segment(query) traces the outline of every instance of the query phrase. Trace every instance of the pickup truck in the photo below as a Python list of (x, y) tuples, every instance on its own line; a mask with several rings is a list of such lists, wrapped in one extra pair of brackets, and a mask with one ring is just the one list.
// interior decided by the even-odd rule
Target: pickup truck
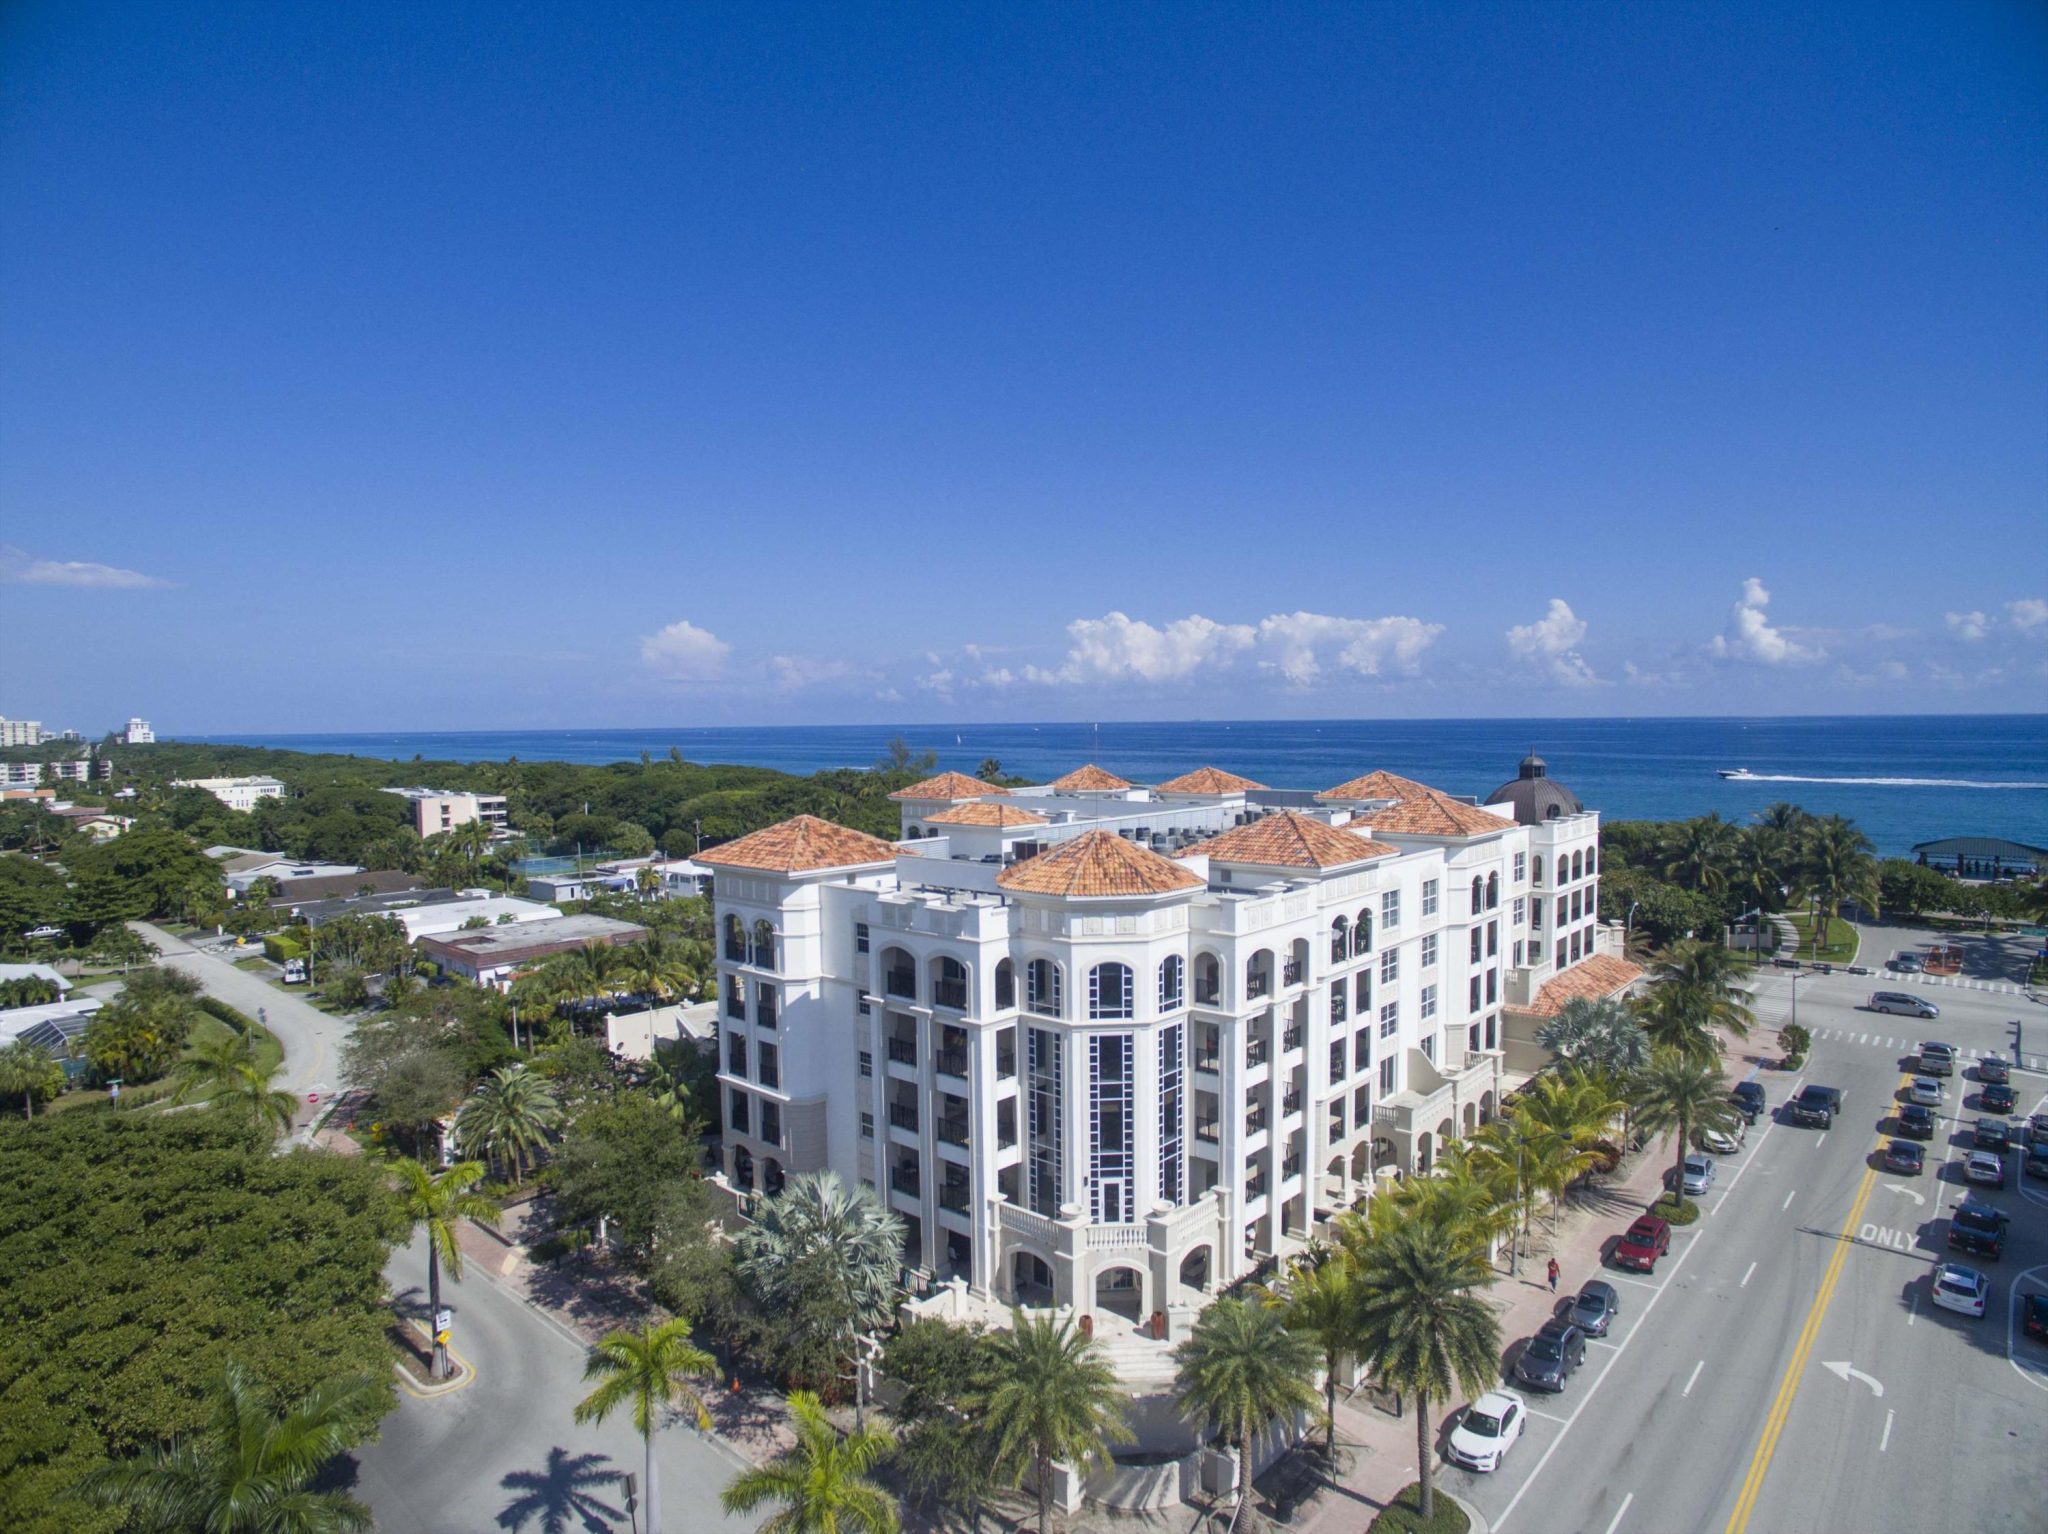
[(2001, 1258), (2008, 1218), (1995, 1207), (1973, 1200), (1966, 1200), (1955, 1207), (1950, 1220), (1947, 1243), (1950, 1248), (1995, 1261)]
[(1826, 1130), (1831, 1127), (1833, 1118), (1841, 1109), (1843, 1098), (1842, 1089), (1814, 1084), (1807, 1084), (1785, 1105), (1788, 1121), (1796, 1124), (1813, 1125)]

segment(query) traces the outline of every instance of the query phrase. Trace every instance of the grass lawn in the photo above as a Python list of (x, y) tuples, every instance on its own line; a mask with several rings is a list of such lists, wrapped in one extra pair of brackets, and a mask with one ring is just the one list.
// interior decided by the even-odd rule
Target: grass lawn
[(1438, 1486), (1433, 1487), (1432, 1517), (1425, 1523), (1421, 1518), (1419, 1509), (1420, 1483), (1410, 1483), (1369, 1525), (1369, 1534), (1467, 1534), (1471, 1523), (1465, 1511)]
[(1845, 964), (1855, 962), (1859, 946), (1858, 932), (1853, 925), (1839, 918), (1828, 918), (1820, 953), (1813, 952), (1813, 922), (1808, 914), (1790, 914), (1790, 919), (1799, 933), (1800, 943), (1796, 957)]
[[(237, 1030), (211, 1014), (199, 1013), (188, 1037), (186, 1055), (190, 1055), (203, 1045), (236, 1036)], [(269, 1030), (251, 1021), (247, 1028), (254, 1042), (257, 1067), (267, 1074), (274, 1073), (282, 1064), (282, 1045)], [(60, 1112), (87, 1107), (109, 1107), (110, 1100), (104, 1087), (94, 1087), (62, 1093), (39, 1111)], [(168, 1097), (175, 1087), (168, 1078), (134, 1087), (124, 1087), (120, 1101), (123, 1108), (138, 1107)]]

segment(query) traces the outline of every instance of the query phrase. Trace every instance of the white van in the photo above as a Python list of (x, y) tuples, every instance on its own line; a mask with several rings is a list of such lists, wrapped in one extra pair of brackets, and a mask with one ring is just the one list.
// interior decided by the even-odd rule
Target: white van
[(1870, 1011), (1928, 1019), (1939, 1018), (1939, 1008), (1932, 1002), (1913, 994), (1887, 991), (1872, 992), (1865, 1008)]

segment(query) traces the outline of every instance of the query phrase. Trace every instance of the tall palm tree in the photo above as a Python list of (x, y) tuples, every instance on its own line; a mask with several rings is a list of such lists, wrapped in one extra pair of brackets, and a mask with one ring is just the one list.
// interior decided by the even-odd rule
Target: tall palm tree
[(1710, 1059), (1718, 1057), (1721, 1047), (1719, 1038), (1707, 1028), (1695, 997), (1680, 987), (1660, 986), (1632, 1001), (1643, 1032), (1653, 1051), (1673, 1050), (1693, 1058)]
[(270, 1087), (272, 1073), (257, 1066), (253, 1041), (244, 1033), (216, 1039), (193, 1049), (176, 1067), (177, 1085), (173, 1101), (183, 1103), (199, 1097), (220, 1110), (283, 1134), (290, 1132), (297, 1105), (291, 1094)]
[(458, 1143), (468, 1150), (482, 1149), (494, 1163), (502, 1157), (510, 1160), (516, 1182), (524, 1177), (527, 1155), (546, 1145), (549, 1135), (562, 1124), (563, 1113), (546, 1078), (520, 1064), (498, 1068), (475, 1088), (456, 1114), (455, 1127)]
[(1518, 1272), (1523, 1248), (1527, 1246), (1538, 1201), (1543, 1194), (1557, 1195), (1599, 1159), (1571, 1133), (1518, 1105), (1479, 1128), (1472, 1140), (1472, 1156), (1477, 1168), (1511, 1191), (1518, 1213), (1518, 1237), (1511, 1247), (1511, 1272)]
[(1737, 845), (1737, 828), (1714, 813), (1682, 822), (1671, 829), (1665, 851), (1664, 877), (1701, 893), (1714, 894), (1726, 888)]
[(1339, 1239), (1355, 1261), (1371, 1241), (1390, 1227), (1414, 1216), (1433, 1220), (1468, 1242), (1476, 1251), (1489, 1257), (1497, 1241), (1515, 1233), (1521, 1219), (1516, 1178), (1503, 1172), (1498, 1160), (1470, 1141), (1450, 1141), (1442, 1148), (1430, 1176), (1404, 1179), (1389, 1192), (1377, 1194), (1367, 1203), (1363, 1218), (1339, 1224)]
[(1802, 835), (1814, 817), (1799, 806), (1785, 801), (1777, 801), (1767, 806), (1755, 816), (1758, 826), (1792, 838)]
[(658, 932), (641, 942), (624, 947), (624, 980), (635, 992), (669, 1001), (694, 993), (699, 983), (699, 975), (685, 951), (685, 944), (680, 940)]
[(1818, 903), (1814, 927), (1816, 952), (1820, 948), (1827, 924), (1837, 916), (1842, 902), (1852, 900), (1874, 912), (1879, 902), (1878, 865), (1870, 838), (1844, 817), (1832, 815), (1813, 821), (1803, 839), (1803, 881)]
[(32, 1120), (37, 1099), (47, 1101), (62, 1092), (66, 1079), (61, 1064), (41, 1047), (18, 1037), (0, 1049), (0, 1098), (20, 1097), (25, 1117)]
[(1742, 984), (1734, 953), (1717, 942), (1691, 939), (1675, 943), (1665, 950), (1652, 972), (1658, 989), (1676, 992), (1678, 1000), (1658, 1003), (1645, 1011), (1644, 1021), (1654, 1041), (1661, 1044), (1652, 1015), (1658, 1006), (1670, 1006), (1702, 1032), (1725, 1031), (1745, 1038), (1755, 1020), (1749, 1005), (1750, 993)]
[(1028, 1471), (1036, 1482), (1040, 1534), (1050, 1534), (1052, 1464), (1059, 1460), (1079, 1467), (1108, 1460), (1111, 1443), (1129, 1441), (1133, 1435), (1125, 1423), (1126, 1397), (1115, 1370), (1098, 1344), (1074, 1330), (1068, 1318), (1028, 1317), (1013, 1309), (1011, 1329), (990, 1337), (991, 1385), (969, 1407), (979, 1409), (996, 1460), (1012, 1484), (1020, 1484)]
[(648, 1065), (646, 1087), (656, 1104), (692, 1139), (700, 1138), (707, 1128), (691, 1096), (686, 1052), (694, 1048), (685, 1041), (654, 1044)]
[(1580, 998), (1568, 1000), (1558, 1014), (1538, 1027), (1535, 1040), (1562, 1060), (1599, 1067), (1617, 1073), (1638, 1067), (1649, 1053), (1640, 1024), (1625, 1003), (1608, 998)]
[(1323, 1354), (1326, 1433), (1326, 1460), (1334, 1472), (1335, 1446), (1334, 1410), (1338, 1365), (1343, 1356), (1356, 1353), (1356, 1305), (1351, 1264), (1346, 1255), (1337, 1254), (1318, 1264), (1296, 1261), (1283, 1284), (1268, 1294), (1289, 1332), (1314, 1342)]
[(1178, 1367), (1176, 1389), (1184, 1414), (1198, 1418), (1235, 1448), (1237, 1462), (1236, 1507), (1241, 1510), (1250, 1492), (1252, 1443), (1271, 1421), (1318, 1405), (1313, 1383), (1318, 1347), (1311, 1337), (1288, 1329), (1281, 1314), (1273, 1308), (1222, 1297), (1202, 1312), (1191, 1335), (1173, 1352)]
[(341, 1491), (313, 1492), (308, 1486), (323, 1465), (357, 1441), (380, 1409), (380, 1384), (365, 1376), (350, 1376), (321, 1383), (280, 1414), (243, 1365), (231, 1361), (209, 1388), (210, 1421), (196, 1433), (140, 1457), (102, 1467), (88, 1475), (72, 1494), (94, 1507), (128, 1509), (136, 1527), (154, 1534), (341, 1534), (374, 1528), (370, 1510)]
[(1636, 1119), (1653, 1134), (1676, 1129), (1673, 1199), (1683, 1198), (1682, 1174), (1685, 1157), (1696, 1145), (1697, 1138), (1707, 1130), (1732, 1131), (1737, 1116), (1718, 1063), (1661, 1049), (1637, 1080)]
[(742, 1470), (723, 1490), (720, 1503), (727, 1513), (749, 1514), (766, 1504), (777, 1504), (780, 1510), (761, 1527), (761, 1534), (895, 1534), (901, 1524), (894, 1501), (867, 1477), (876, 1463), (889, 1453), (894, 1440), (881, 1428), (863, 1428), (843, 1439), (827, 1418), (815, 1393), (797, 1390), (789, 1398), (797, 1442), (767, 1464)]
[[(424, 1229), (428, 1240), (430, 1308), (437, 1323), (440, 1311), (440, 1274), (445, 1262), (452, 1280), (459, 1282), (462, 1276), (462, 1253), (456, 1237), (459, 1223), (464, 1217), (494, 1225), (500, 1212), (492, 1201), (473, 1190), (484, 1174), (484, 1165), (475, 1161), (459, 1162), (437, 1175), (421, 1162), (407, 1158), (396, 1160), (393, 1166), (401, 1207), (411, 1226)], [(431, 1369), (433, 1379), (445, 1378), (448, 1371), (447, 1351), (436, 1323)]]
[(586, 1365), (585, 1381), (602, 1381), (595, 1390), (574, 1408), (573, 1419), (578, 1424), (601, 1422), (621, 1405), (631, 1407), (633, 1425), (643, 1438), (648, 1534), (660, 1534), (659, 1490), (653, 1444), (663, 1408), (678, 1405), (690, 1408), (700, 1429), (708, 1429), (711, 1423), (702, 1398), (688, 1382), (690, 1376), (706, 1374), (715, 1368), (715, 1358), (691, 1344), (689, 1323), (675, 1318), (637, 1331), (615, 1330), (595, 1346)]
[(1455, 1387), (1478, 1395), (1497, 1381), (1500, 1334), (1496, 1312), (1474, 1292), (1491, 1281), (1491, 1272), (1468, 1244), (1452, 1232), (1426, 1219), (1410, 1219), (1390, 1229), (1362, 1253), (1357, 1278), (1360, 1293), (1358, 1319), (1361, 1349), (1377, 1380), (1415, 1398), (1421, 1521), (1433, 1518), (1432, 1402), (1448, 1399)]
[(825, 1171), (790, 1177), (782, 1192), (766, 1200), (737, 1241), (737, 1271), (765, 1312), (795, 1319), (807, 1333), (811, 1346), (803, 1351), (811, 1357), (830, 1356), (834, 1373), (853, 1357), (858, 1336), (886, 1325), (894, 1311), (904, 1240), (904, 1223), (867, 1184), (844, 1182), (835, 1172)]

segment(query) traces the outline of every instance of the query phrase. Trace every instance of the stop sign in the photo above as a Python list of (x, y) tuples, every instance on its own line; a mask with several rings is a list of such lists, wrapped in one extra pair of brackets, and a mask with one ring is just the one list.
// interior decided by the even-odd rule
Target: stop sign
[(309, 1105), (316, 1104), (319, 1100), (319, 1094), (316, 1092), (308, 1092), (306, 1099)]

